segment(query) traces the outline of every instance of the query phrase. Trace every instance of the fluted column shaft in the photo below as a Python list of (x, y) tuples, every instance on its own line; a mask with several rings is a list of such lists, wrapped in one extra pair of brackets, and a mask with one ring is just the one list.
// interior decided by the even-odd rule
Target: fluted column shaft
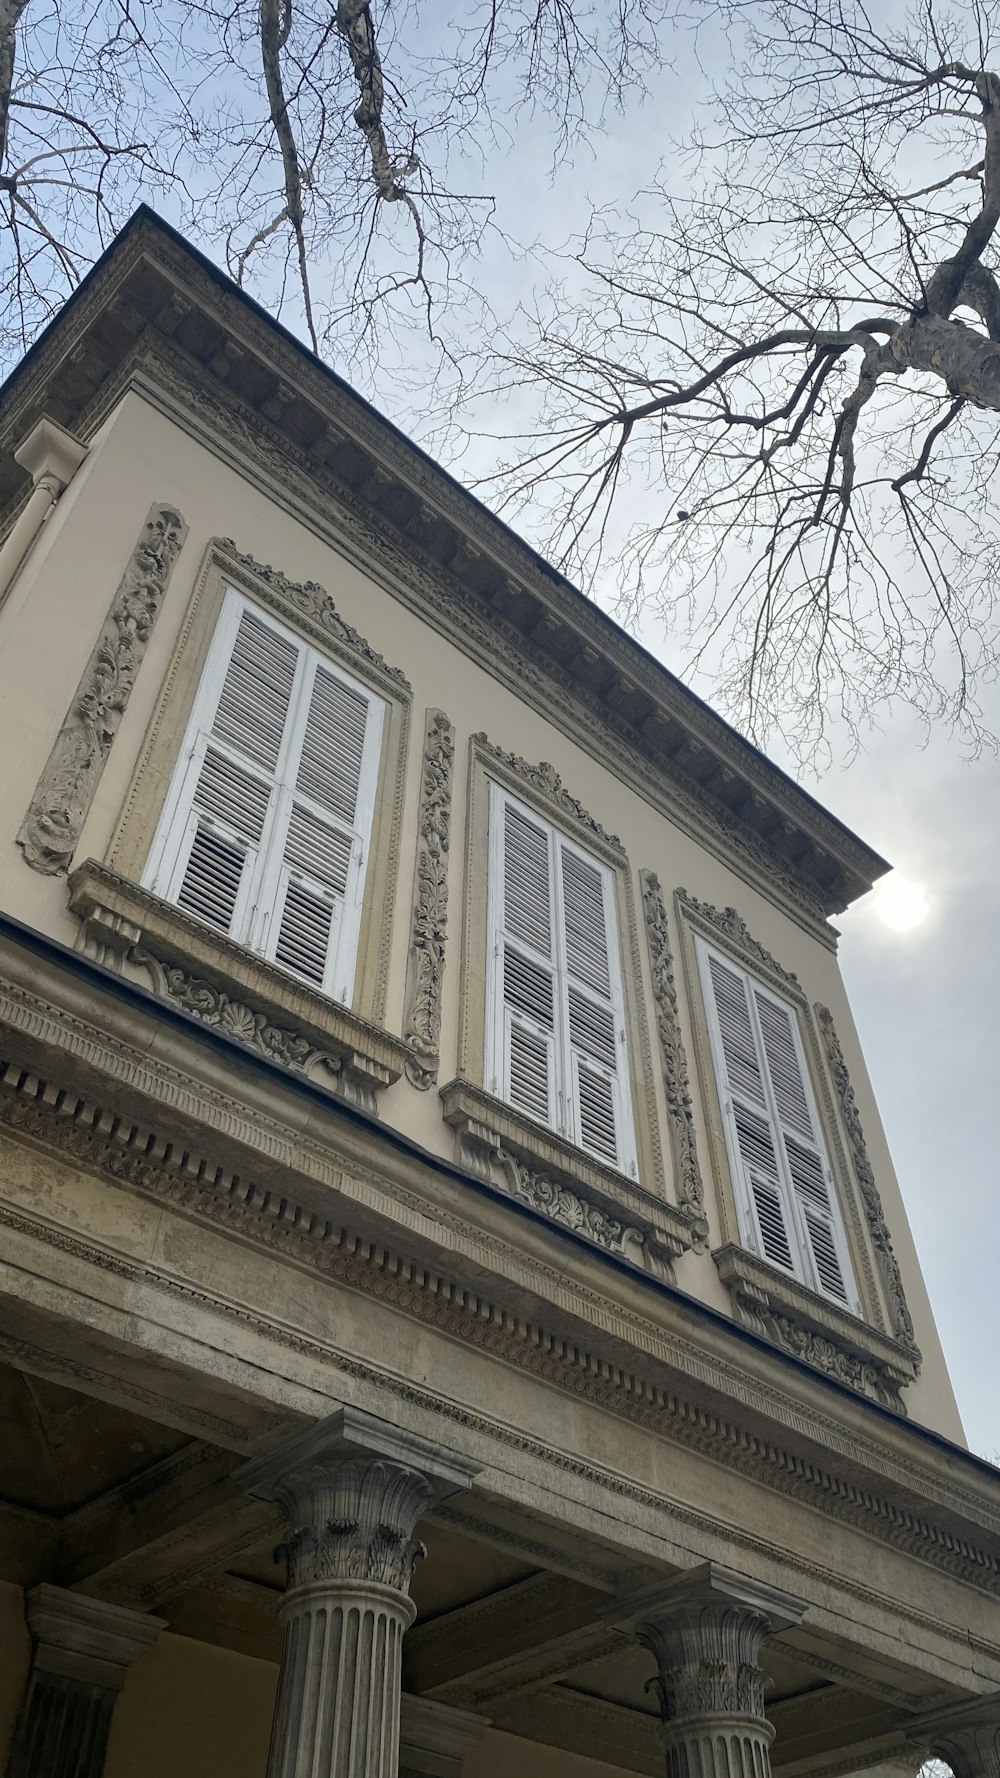
[(114, 1704), (132, 1663), (165, 1628), (162, 1620), (48, 1585), (39, 1585), (27, 1597), (27, 1618), (33, 1641), (32, 1665), (7, 1768), (7, 1778), (102, 1778)]
[(398, 1778), (402, 1638), (416, 1611), (408, 1592), (413, 1566), (424, 1550), (413, 1534), (417, 1523), (439, 1500), (470, 1484), (475, 1467), (371, 1416), (346, 1408), (245, 1467), (238, 1478), (250, 1494), (275, 1501), (285, 1514), (289, 1534), (277, 1552), (288, 1564), (288, 1588), (281, 1607), (284, 1639), (267, 1778)]
[(764, 1672), (758, 1659), (764, 1637), (799, 1621), (805, 1609), (803, 1603), (772, 1588), (757, 1585), (709, 1563), (676, 1580), (605, 1609), (604, 1614), (648, 1649), (657, 1661), (654, 1683), (659, 1697), (666, 1778), (771, 1778), (770, 1749), (775, 1731), (764, 1715)]

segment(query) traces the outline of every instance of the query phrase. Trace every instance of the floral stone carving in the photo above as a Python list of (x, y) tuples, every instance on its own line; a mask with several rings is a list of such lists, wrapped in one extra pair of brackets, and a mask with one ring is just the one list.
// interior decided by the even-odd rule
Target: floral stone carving
[(816, 1013), (851, 1152), (851, 1156), (865, 1211), (867, 1224), (888, 1303), (894, 1330), (900, 1339), (915, 1351), (914, 1326), (907, 1302), (901, 1272), (894, 1251), (879, 1192), (875, 1180), (863, 1132), (853, 1087), (829, 1009), (817, 1003)]
[(427, 712), (419, 820), (415, 897), (413, 909), (404, 1030), (402, 1034), (412, 1053), (405, 1066), (408, 1079), (420, 1089), (427, 1090), (436, 1082), (438, 1074), (442, 992), (447, 924), (448, 866), (455, 732), (445, 713), (432, 709)]
[(482, 752), (543, 797), (557, 813), (569, 818), (619, 853), (623, 850), (620, 838), (607, 832), (590, 812), (567, 790), (555, 768), (547, 761), (534, 764), (511, 752), (507, 752), (491, 743), (484, 732), (472, 735), (473, 744)]
[(678, 1016), (678, 1001), (667, 915), (659, 878), (654, 872), (644, 870), (639, 873), (661, 1052), (678, 1198), (682, 1202), (701, 1209), (704, 1203), (704, 1192), (695, 1143), (692, 1101), (687, 1061)]
[(639, 1229), (611, 1216), (598, 1206), (572, 1191), (558, 1179), (530, 1167), (507, 1150), (502, 1148), (496, 1151), (511, 1195), (566, 1227), (584, 1234), (607, 1249), (643, 1263), (644, 1238)]
[(55, 875), (68, 870), (106, 760), (119, 727), (168, 586), (170, 575), (189, 529), (181, 514), (169, 504), (153, 503), (68, 712), (54, 744), (16, 839), (29, 865), (41, 873)]

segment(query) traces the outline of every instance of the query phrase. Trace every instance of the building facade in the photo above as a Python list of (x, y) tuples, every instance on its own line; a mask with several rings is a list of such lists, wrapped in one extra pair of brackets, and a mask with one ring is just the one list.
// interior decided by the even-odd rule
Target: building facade
[(1000, 1475), (968, 1454), (840, 976), (832, 921), (886, 866), (153, 215), (141, 210), (9, 381), (2, 414), (0, 918), (0, 1375), (7, 1432), (0, 1461), (0, 1754), (10, 1778), (264, 1778), (495, 1778), (815, 1774), (909, 1768), (933, 1749), (963, 1778), (1000, 1777)]

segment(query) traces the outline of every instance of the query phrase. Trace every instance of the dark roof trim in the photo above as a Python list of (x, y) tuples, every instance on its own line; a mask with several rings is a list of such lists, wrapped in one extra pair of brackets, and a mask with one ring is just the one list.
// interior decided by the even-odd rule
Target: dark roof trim
[(281, 1064), (246, 1047), (217, 1027), (207, 1026), (182, 1009), (7, 914), (0, 911), (0, 937), (69, 975), (180, 1031), (198, 1046), (224, 1055), (234, 1066), (245, 1068), (377, 1138), (399, 1152), (482, 1197), (502, 1204), (508, 1213), (544, 1229), (549, 1237), (628, 1277), (631, 1283), (680, 1307), (694, 1321), (714, 1327), (731, 1340), (767, 1355), (768, 1360), (820, 1387), (904, 1434), (910, 1433), (954, 1462), (966, 1463), (1000, 1483), (1000, 1469), (938, 1433), (858, 1394), (845, 1384), (810, 1365), (688, 1293), (592, 1243), (588, 1239), (433, 1152), (322, 1087), (285, 1069)]

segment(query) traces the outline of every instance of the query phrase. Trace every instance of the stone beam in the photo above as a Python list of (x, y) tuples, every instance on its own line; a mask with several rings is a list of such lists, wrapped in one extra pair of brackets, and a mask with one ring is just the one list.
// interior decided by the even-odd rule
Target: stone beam
[[(594, 1626), (593, 1610), (607, 1595), (566, 1577), (543, 1572), (443, 1615), (410, 1631), (405, 1647), (405, 1683), (411, 1691), (459, 1703), (498, 1687), (497, 1695), (529, 1683), (542, 1683), (551, 1671), (565, 1671), (587, 1656), (589, 1648), (612, 1643), (605, 1626)], [(545, 1672), (535, 1680), (534, 1670), (544, 1654)]]
[(92, 1595), (149, 1607), (169, 1598), (172, 1592), (275, 1534), (281, 1518), (273, 1508), (248, 1499), (231, 1478), (241, 1461), (238, 1455), (203, 1444), (188, 1446), (65, 1517), (61, 1522), (56, 1578), (62, 1586), (83, 1587)]

